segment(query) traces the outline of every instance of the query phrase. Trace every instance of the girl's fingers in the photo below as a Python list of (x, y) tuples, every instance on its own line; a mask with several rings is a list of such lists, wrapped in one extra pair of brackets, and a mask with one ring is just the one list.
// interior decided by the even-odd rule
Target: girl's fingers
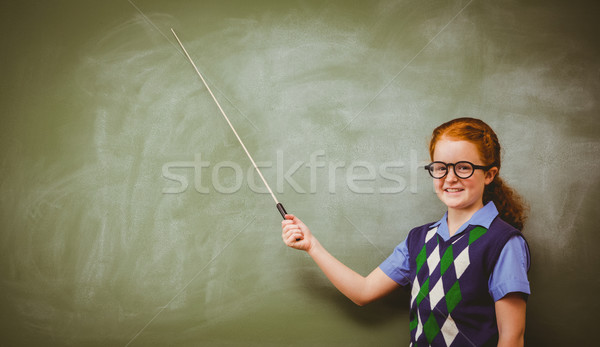
[(289, 230), (284, 233), (284, 238), (295, 241), (297, 239), (303, 239), (304, 237), (303, 233), (298, 229), (292, 229), (294, 230)]
[(301, 231), (299, 227), (295, 225), (288, 225), (283, 228), (283, 232), (286, 233), (292, 232), (295, 231), (299, 232)]
[[(299, 228), (299, 226), (293, 223), (284, 223), (286, 224), (282, 224), (283, 229), (295, 228)], [(291, 222), (290, 220), (289, 222)]]
[(284, 220), (293, 220), (294, 216), (295, 215), (290, 214), (286, 214), (284, 218)]
[(286, 220), (282, 221), (282, 227), (285, 231), (285, 228), (294, 227), (299, 227), (291, 220)]
[(286, 244), (289, 245), (293, 245), (297, 243), (299, 239), (299, 237), (297, 236), (291, 235), (293, 236), (288, 237), (286, 241)]
[(283, 240), (288, 246), (296, 244), (298, 240), (302, 240), (304, 239), (304, 235), (302, 231), (298, 227), (294, 225), (289, 225), (291, 226), (286, 226), (283, 231), (282, 236)]

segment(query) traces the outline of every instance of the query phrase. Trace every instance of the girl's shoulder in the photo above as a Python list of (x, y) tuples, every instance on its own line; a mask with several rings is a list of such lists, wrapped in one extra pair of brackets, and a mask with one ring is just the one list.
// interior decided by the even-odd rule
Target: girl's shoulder
[(512, 234), (513, 235), (521, 235), (522, 237), (521, 231), (499, 217), (501, 216), (497, 216), (492, 222), (490, 225), (489, 230), (495, 232)]
[(437, 222), (432, 222), (415, 227), (409, 231), (406, 241), (408, 245), (414, 241), (418, 242), (422, 241), (426, 239), (428, 233), (434, 233), (436, 232), (439, 221), (435, 221)]

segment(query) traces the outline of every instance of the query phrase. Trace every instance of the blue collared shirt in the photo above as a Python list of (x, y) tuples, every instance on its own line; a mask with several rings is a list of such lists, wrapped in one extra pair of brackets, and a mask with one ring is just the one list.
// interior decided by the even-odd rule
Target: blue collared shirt
[[(530, 257), (528, 247), (524, 239), (519, 236), (513, 236), (506, 244), (503, 249), (488, 281), (488, 287), (490, 294), (495, 302), (507, 294), (513, 292), (518, 292), (530, 294), (530, 288), (527, 274), (530, 264)], [(409, 254), (405, 240), (395, 248), (393, 252), (379, 267), (388, 276), (401, 285), (408, 285), (410, 281)], [(488, 228), (499, 213), (493, 202), (489, 202), (479, 210), (464, 224), (457, 230), (456, 234), (460, 234), (470, 225), (477, 225)], [(446, 212), (442, 218), (431, 227), (438, 227), (437, 234), (446, 241), (450, 238)]]

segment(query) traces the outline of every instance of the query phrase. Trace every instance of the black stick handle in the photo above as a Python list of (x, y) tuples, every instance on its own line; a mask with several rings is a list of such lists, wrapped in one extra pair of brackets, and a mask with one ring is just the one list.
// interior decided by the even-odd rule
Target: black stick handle
[(285, 216), (287, 213), (284, 207), (281, 203), (277, 203), (277, 208), (282, 216), (283, 219), (285, 219)]

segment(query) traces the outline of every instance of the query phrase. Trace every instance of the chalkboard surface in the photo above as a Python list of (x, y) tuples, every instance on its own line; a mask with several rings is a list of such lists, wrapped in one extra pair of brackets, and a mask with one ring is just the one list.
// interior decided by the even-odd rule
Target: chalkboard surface
[(528, 200), (531, 216), (523, 231), (532, 248), (531, 295), (528, 302), (526, 344), (532, 346), (590, 345), (600, 309), (598, 270), (600, 171), (600, 53), (597, 2), (460, 0), (456, 1), (122, 1), (22, 1), (1, 4), (0, 183), (0, 345), (153, 346), (395, 346), (408, 344), (408, 290), (400, 290), (382, 301), (360, 309), (337, 292), (305, 254), (286, 248), (280, 238), (280, 214), (228, 126), (169, 31), (176, 30), (281, 202), (304, 220), (332, 254), (363, 275), (379, 265), (414, 226), (439, 219), (444, 211), (422, 166), (428, 162), (427, 141), (433, 127), (458, 115), (482, 118), (496, 130), (503, 145), (504, 165), (500, 174)]

